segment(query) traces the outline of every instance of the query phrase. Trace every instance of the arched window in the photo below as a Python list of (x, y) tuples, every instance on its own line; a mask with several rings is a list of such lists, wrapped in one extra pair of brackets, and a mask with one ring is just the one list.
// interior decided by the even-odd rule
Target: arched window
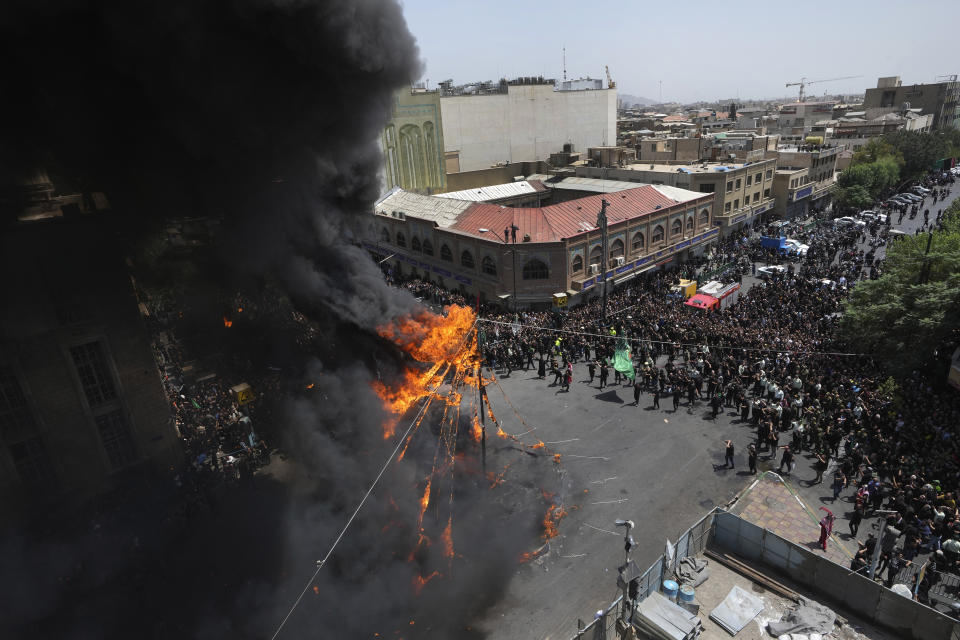
[(597, 245), (591, 250), (589, 258), (589, 265), (599, 265), (602, 260), (602, 249), (600, 245)]
[(497, 275), (497, 269), (496, 265), (493, 260), (490, 256), (485, 256), (481, 262), (481, 269), (484, 274), (495, 276)]
[(709, 209), (703, 209), (700, 213), (700, 224), (703, 225), (708, 224), (709, 220)]
[(430, 256), (434, 256), (432, 244), (429, 240), (424, 240), (422, 247), (424, 255)]
[(472, 255), (468, 250), (464, 250), (461, 255), (461, 265), (466, 268), (473, 269), (474, 267), (474, 260)]
[(452, 252), (446, 244), (442, 244), (440, 251), (440, 258), (445, 261), (452, 262)]
[(651, 238), (652, 243), (657, 244), (663, 242), (664, 238), (664, 228), (662, 225), (658, 225), (653, 229), (652, 240)]
[(572, 273), (578, 273), (583, 270), (583, 260), (582, 256), (578, 254), (574, 258), (572, 262), (571, 267)]
[(689, 232), (690, 231), (694, 230), (694, 220), (693, 216), (691, 216), (687, 218), (686, 224), (686, 228)]
[(413, 237), (411, 241), (411, 249), (416, 252), (421, 252), (421, 245), (420, 241), (417, 237)]
[(634, 235), (632, 245), (632, 249), (635, 251), (640, 251), (644, 249), (645, 243), (645, 239), (643, 233), (638, 232)]
[(609, 258), (612, 265), (616, 258), (624, 255), (624, 243), (621, 239), (616, 239), (610, 246), (610, 253)]
[(522, 273), (523, 280), (533, 280), (546, 279), (549, 277), (549, 273), (547, 265), (539, 259), (532, 259), (523, 266)]
[(683, 229), (683, 225), (681, 219), (677, 219), (672, 222), (671, 228), (671, 234), (674, 235), (681, 233)]
[(381, 241), (387, 243), (389, 243), (391, 238), (390, 235), (389, 231), (385, 228), (384, 227), (381, 231)]
[(404, 234), (401, 232), (397, 232), (396, 241), (397, 246), (405, 248), (406, 246), (406, 240)]

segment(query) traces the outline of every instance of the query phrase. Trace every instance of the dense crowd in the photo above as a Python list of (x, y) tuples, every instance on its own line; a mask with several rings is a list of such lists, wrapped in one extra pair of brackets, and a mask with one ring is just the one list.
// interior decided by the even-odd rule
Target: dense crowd
[[(598, 373), (600, 389), (607, 385), (612, 370), (615, 384), (632, 385), (635, 403), (646, 393), (655, 409), (669, 399), (663, 410), (706, 403), (715, 418), (726, 407), (757, 434), (746, 452), (750, 472), (756, 472), (757, 460), (765, 455), (787, 476), (805, 456), (812, 466), (815, 484), (828, 472), (835, 502), (842, 494), (851, 504), (846, 515), (854, 539), (862, 520), (876, 513), (890, 515), (881, 536), (867, 535), (851, 567), (865, 572), (877, 544), (882, 545), (879, 572), (887, 571), (887, 583), (908, 581), (919, 572), (919, 557), (927, 557), (918, 590), (921, 600), (945, 573), (960, 574), (960, 518), (955, 497), (960, 493), (960, 446), (952, 431), (960, 421), (960, 403), (953, 393), (944, 393), (921, 372), (893, 383), (870, 357), (857, 353), (857, 345), (843, 344), (836, 329), (844, 298), (858, 279), (878, 277), (883, 267), (875, 252), (888, 241), (892, 219), (863, 226), (822, 224), (807, 229), (790, 224), (782, 231), (810, 246), (806, 256), (785, 258), (761, 247), (757, 235), (730, 238), (702, 259), (671, 272), (654, 272), (610, 293), (603, 324), (599, 299), (566, 311), (482, 311), (482, 354), (487, 365), (508, 374), (517, 369), (536, 369), (538, 377), (568, 387), (574, 364), (585, 367), (591, 383)], [(785, 273), (754, 285), (727, 309), (709, 313), (686, 306), (669, 289), (682, 276), (692, 276), (727, 264), (736, 266), (721, 276), (729, 281), (755, 270), (757, 261), (785, 263)], [(614, 368), (612, 355), (626, 344), (630, 344), (636, 380), (630, 381)], [(437, 296), (428, 283), (406, 284), (417, 292)], [(734, 445), (728, 442), (727, 463), (735, 462)], [(937, 197), (943, 198), (951, 186), (947, 182)]]

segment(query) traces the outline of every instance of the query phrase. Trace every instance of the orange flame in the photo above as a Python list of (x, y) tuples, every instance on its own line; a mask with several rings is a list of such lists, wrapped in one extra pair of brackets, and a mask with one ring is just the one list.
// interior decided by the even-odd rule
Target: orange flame
[(317, 586), (313, 586), (313, 590), (315, 594), (319, 594), (319, 587)]
[(562, 454), (558, 453), (553, 455), (553, 462), (559, 464), (561, 460)]
[(482, 437), (482, 428), (480, 423), (476, 416), (475, 416), (471, 425), (471, 437), (474, 441), (479, 442)]
[(413, 579), (413, 587), (415, 595), (419, 595), (425, 585), (433, 579), (441, 575), (438, 571), (434, 571), (426, 576), (415, 576)]
[(306, 386), (306, 389), (312, 389), (315, 387), (315, 383), (311, 383)]
[(443, 555), (447, 558), (453, 558), (454, 554), (454, 549), (452, 539), (452, 519), (448, 518), (447, 524), (443, 532), (441, 539), (443, 543)]
[(532, 445), (531, 449), (544, 449), (546, 445), (543, 441), (539, 441), (534, 445)]
[(225, 315), (223, 318), (223, 322), (224, 326), (228, 328), (232, 327), (233, 323), (231, 320), (229, 320)]
[(543, 526), (544, 530), (542, 537), (545, 541), (556, 537), (559, 533), (558, 525), (560, 521), (566, 514), (566, 510), (558, 505), (551, 505), (543, 519)]
[(427, 480), (424, 492), (420, 500), (420, 504), (419, 521), (422, 524), (423, 517), (425, 512), (429, 505), (432, 481), (432, 477)]
[[(477, 357), (475, 343), (467, 337), (473, 329), (476, 317), (473, 311), (467, 307), (449, 306), (445, 308), (446, 315), (436, 315), (425, 311), (416, 315), (397, 319), (392, 324), (378, 328), (379, 335), (394, 342), (417, 361), (431, 364), (425, 371), (409, 367), (404, 371), (403, 378), (398, 384), (389, 387), (378, 380), (372, 383), (372, 388), (381, 399), (386, 410), (396, 416), (402, 415), (421, 398), (438, 388), (451, 367), (464, 368)], [(389, 419), (383, 426), (384, 439), (389, 439), (395, 434), (396, 422)], [(445, 401), (449, 405), (459, 405), (461, 398), (459, 393), (452, 393)]]

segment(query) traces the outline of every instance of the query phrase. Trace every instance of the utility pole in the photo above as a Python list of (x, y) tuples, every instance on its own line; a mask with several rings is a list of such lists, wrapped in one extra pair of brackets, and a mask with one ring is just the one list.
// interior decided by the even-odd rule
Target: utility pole
[[(486, 478), (486, 441), (485, 414), (484, 404), (485, 390), (482, 381), (482, 352), (481, 350), (480, 361), (476, 369), (477, 381), (479, 413), (481, 425), (481, 444), (482, 470)], [(480, 334), (478, 328), (478, 340)]]
[(607, 293), (606, 271), (608, 266), (608, 239), (606, 210), (609, 204), (604, 197), (601, 201), (601, 209), (598, 215), (597, 224), (601, 231), (602, 255), (600, 266), (601, 270), (602, 302), (601, 313), (601, 326), (606, 327)]

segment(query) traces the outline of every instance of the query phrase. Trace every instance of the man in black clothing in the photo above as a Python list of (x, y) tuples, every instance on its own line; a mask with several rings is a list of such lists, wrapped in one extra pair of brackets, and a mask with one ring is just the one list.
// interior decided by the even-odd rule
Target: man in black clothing
[(600, 384), (599, 388), (602, 390), (607, 383), (609, 375), (609, 370), (607, 365), (605, 361), (602, 361), (600, 368)]
[(754, 444), (750, 444), (748, 447), (748, 460), (749, 470), (751, 474), (755, 475), (757, 472), (756, 461), (757, 463), (757, 452), (756, 448)]
[(596, 371), (596, 361), (589, 361), (587, 366), (589, 375), (589, 382), (591, 385), (594, 380)]
[(641, 394), (641, 383), (638, 377), (637, 379), (634, 380), (633, 387), (634, 402), (635, 406), (639, 406), (639, 401)]
[(660, 391), (656, 387), (652, 390), (653, 404), (653, 408), (658, 409), (660, 408), (660, 402), (659, 404), (660, 396)]
[(735, 468), (734, 461), (734, 457), (735, 449), (734, 445), (731, 440), (727, 439), (724, 443), (726, 448), (725, 451), (725, 467)]
[(682, 395), (682, 390), (679, 384), (673, 384), (673, 407), (674, 411), (678, 410), (680, 402)]
[[(790, 468), (793, 461), (793, 454), (788, 444), (781, 447), (785, 450), (782, 455), (781, 462), (779, 467), (778, 472), (785, 475), (790, 475)], [(784, 465), (788, 469), (784, 473)]]

